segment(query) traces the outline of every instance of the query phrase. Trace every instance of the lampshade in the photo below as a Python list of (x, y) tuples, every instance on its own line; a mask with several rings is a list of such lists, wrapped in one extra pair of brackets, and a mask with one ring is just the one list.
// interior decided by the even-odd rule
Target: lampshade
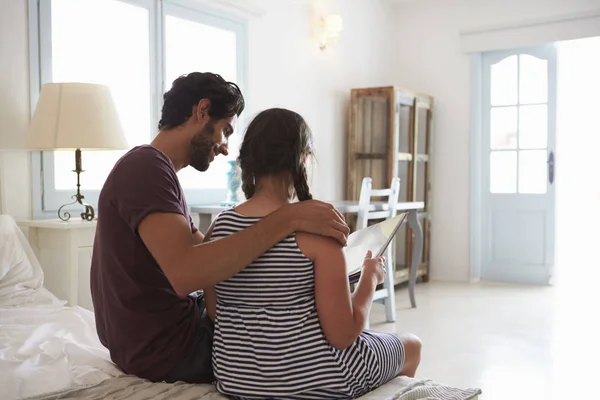
[(27, 148), (33, 150), (124, 150), (129, 148), (112, 96), (108, 87), (100, 84), (80, 83), (48, 83), (43, 85), (30, 126), (27, 143)]

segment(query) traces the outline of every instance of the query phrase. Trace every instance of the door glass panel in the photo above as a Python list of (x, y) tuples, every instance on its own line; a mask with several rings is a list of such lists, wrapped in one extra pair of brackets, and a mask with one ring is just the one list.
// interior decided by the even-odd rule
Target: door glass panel
[(515, 193), (517, 188), (517, 151), (493, 151), (490, 155), (490, 193)]
[(417, 184), (415, 201), (424, 202), (426, 197), (426, 188), (427, 190), (426, 181), (426, 176), (427, 162), (418, 162), (415, 163), (417, 170)]
[(490, 118), (490, 136), (491, 149), (516, 149), (517, 145), (517, 107), (496, 107), (491, 109)]
[(513, 55), (491, 66), (491, 79), (490, 83), (491, 105), (495, 106), (500, 105), (513, 105), (517, 104), (518, 92), (518, 73), (517, 56)]
[(413, 112), (413, 107), (404, 105), (400, 105), (399, 114), (399, 149), (398, 149), (400, 153), (411, 153), (410, 145), (411, 127), (411, 116)]
[(546, 150), (525, 150), (519, 152), (519, 193), (530, 194), (541, 194), (546, 193), (547, 185), (547, 164), (546, 160), (547, 152)]
[(545, 105), (523, 106), (519, 108), (519, 147), (522, 149), (531, 149), (535, 148), (539, 149), (546, 148), (547, 144), (547, 106)]
[(389, 101), (387, 97), (379, 96), (366, 96), (358, 98), (358, 106), (360, 117), (360, 122), (357, 126), (357, 132), (358, 152), (371, 154), (372, 153), (384, 154), (388, 145), (387, 136), (388, 128), (388, 122)]
[(398, 164), (398, 176), (400, 179), (401, 185), (400, 183), (399, 198), (398, 196), (399, 201), (409, 201), (407, 202), (413, 201), (413, 198), (409, 197), (408, 192), (408, 180), (409, 162), (405, 161), (400, 161)]
[(365, 104), (363, 109), (368, 109), (369, 111), (368, 115), (369, 119), (364, 121), (365, 125), (365, 129), (363, 133), (365, 152), (384, 154), (386, 151), (388, 146), (387, 133), (389, 130), (388, 126), (389, 102), (388, 97), (377, 97), (364, 97)]
[(519, 101), (521, 104), (542, 103), (547, 102), (548, 90), (548, 80), (547, 61), (530, 55), (520, 54), (519, 77)]
[[(165, 34), (166, 86), (165, 90), (169, 90), (173, 81), (181, 75), (196, 71), (202, 72), (209, 71), (220, 75), (227, 81), (236, 82), (237, 76), (237, 40), (235, 32), (206, 24), (173, 16), (167, 15), (165, 19)], [(177, 173), (183, 189), (226, 188), (226, 174), (230, 167), (227, 163), (227, 159), (232, 159), (237, 156), (240, 142), (239, 121), (235, 134), (229, 138), (229, 157), (218, 156), (211, 164), (209, 169), (200, 176), (196, 170), (189, 166)], [(190, 38), (210, 38), (210, 40), (202, 40), (202, 51), (195, 51), (190, 49)]]

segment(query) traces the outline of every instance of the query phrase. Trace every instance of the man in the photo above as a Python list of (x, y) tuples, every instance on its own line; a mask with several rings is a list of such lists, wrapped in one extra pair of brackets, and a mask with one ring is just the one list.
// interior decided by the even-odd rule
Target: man
[(98, 218), (91, 269), (91, 290), (99, 339), (109, 350), (113, 361), (126, 373), (155, 381), (209, 382), (213, 380), (211, 357), (213, 327), (207, 316), (202, 296), (194, 297), (191, 293), (231, 277), (267, 250), (296, 230), (331, 236), (345, 244), (349, 230), (342, 217), (331, 205), (316, 200), (288, 205), (267, 216), (255, 225), (232, 236), (218, 241), (203, 243), (203, 234), (196, 229), (190, 218), (183, 192), (176, 173), (187, 165), (204, 172), (218, 154), (228, 154), (228, 138), (233, 134), (236, 122), (244, 107), (244, 99), (238, 87), (215, 74), (194, 72), (176, 79), (171, 89), (165, 94), (158, 134), (150, 145), (139, 146), (131, 150), (118, 161), (108, 177), (101, 192), (98, 207)]

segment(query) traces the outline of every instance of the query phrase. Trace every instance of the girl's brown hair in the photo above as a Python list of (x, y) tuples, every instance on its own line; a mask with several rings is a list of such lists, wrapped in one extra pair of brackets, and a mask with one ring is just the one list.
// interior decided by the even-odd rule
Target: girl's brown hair
[(247, 200), (255, 194), (255, 184), (261, 177), (284, 172), (289, 172), (293, 181), (295, 192), (299, 201), (312, 199), (307, 180), (307, 174), (305, 164), (305, 157), (314, 156), (312, 145), (312, 134), (304, 119), (297, 113), (283, 108), (272, 108), (260, 112), (249, 125), (244, 136), (237, 161), (241, 171), (242, 188)]

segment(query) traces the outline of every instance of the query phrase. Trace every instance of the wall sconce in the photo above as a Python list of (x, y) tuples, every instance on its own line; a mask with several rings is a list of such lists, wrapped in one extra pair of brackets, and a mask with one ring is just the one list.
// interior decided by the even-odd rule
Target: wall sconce
[(320, 34), (319, 45), (320, 49), (323, 50), (334, 45), (338, 42), (342, 32), (343, 28), (343, 23), (341, 15), (337, 14), (329, 14), (322, 18), (320, 22), (321, 26), (321, 30)]

